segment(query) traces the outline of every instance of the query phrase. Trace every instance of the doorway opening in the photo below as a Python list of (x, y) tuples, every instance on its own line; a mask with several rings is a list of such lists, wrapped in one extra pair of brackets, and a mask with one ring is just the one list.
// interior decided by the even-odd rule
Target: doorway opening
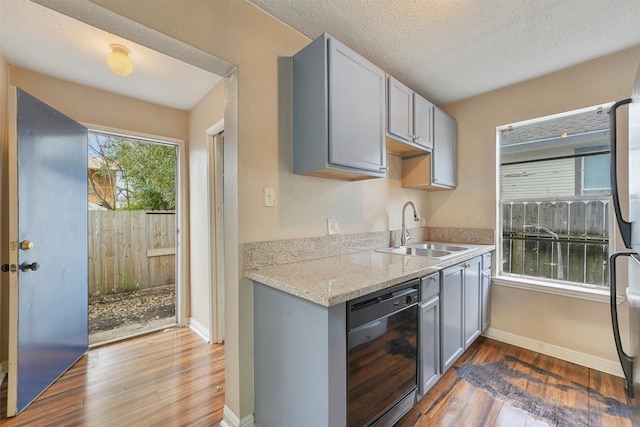
[(176, 325), (177, 265), (177, 206), (176, 202), (178, 151), (177, 144), (103, 132), (90, 131), (88, 141), (88, 246), (89, 345), (102, 344)]

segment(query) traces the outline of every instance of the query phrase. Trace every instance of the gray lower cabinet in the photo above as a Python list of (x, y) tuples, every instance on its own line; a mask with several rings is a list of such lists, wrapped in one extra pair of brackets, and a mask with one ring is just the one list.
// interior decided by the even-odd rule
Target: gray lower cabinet
[(441, 290), (440, 295), (441, 317), (441, 352), (442, 374), (460, 357), (464, 351), (463, 321), (464, 269), (463, 264), (458, 264), (441, 271)]
[(254, 404), (256, 427), (278, 426), (283, 427), (306, 426), (310, 427), (345, 426), (347, 418), (347, 358), (346, 307), (345, 303), (329, 307), (324, 307), (261, 284), (254, 281), (253, 293), (254, 307)]
[(441, 313), (441, 347), (442, 373), (452, 366), (455, 361), (461, 356), (464, 351), (481, 333), (481, 285), (480, 281), (481, 265), (481, 257), (476, 257), (465, 262), (444, 269), (441, 273), (441, 291), (440, 295)]
[(440, 377), (440, 348), (439, 344), (440, 332), (440, 322), (439, 297), (435, 296), (428, 301), (420, 303), (419, 308), (419, 328), (420, 332), (419, 353), (419, 383), (418, 396), (423, 396), (436, 382)]
[(345, 180), (356, 180), (386, 176), (385, 107), (385, 72), (328, 34), (324, 34), (293, 56), (292, 64), (293, 152), (293, 173)]
[(441, 377), (440, 364), (440, 301), (439, 297), (440, 287), (439, 274), (435, 273), (421, 279), (420, 292), (420, 302), (418, 311), (419, 327), (418, 360), (418, 397), (424, 396), (437, 381)]
[(480, 335), (481, 331), (481, 282), (480, 282), (482, 265), (481, 261), (481, 257), (477, 257), (463, 263), (464, 271), (464, 301), (463, 305), (464, 315), (464, 331), (465, 349)]
[(483, 331), (490, 325), (490, 301), (491, 279), (491, 253), (486, 254), (482, 255), (482, 265), (481, 292), (482, 304), (481, 302), (482, 321), (482, 325), (481, 327)]

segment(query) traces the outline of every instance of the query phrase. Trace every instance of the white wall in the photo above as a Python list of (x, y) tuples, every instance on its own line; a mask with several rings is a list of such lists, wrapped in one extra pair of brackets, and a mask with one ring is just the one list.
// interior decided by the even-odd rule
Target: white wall
[[(225, 98), (225, 81), (221, 80), (218, 84), (207, 93), (194, 107), (189, 114), (189, 188), (190, 210), (190, 230), (192, 230), (190, 242), (190, 316), (198, 325), (207, 328), (209, 324), (209, 310), (212, 267), (210, 241), (211, 231), (209, 221), (211, 217), (210, 204), (210, 198), (213, 194), (209, 187), (209, 153), (211, 142), (206, 130), (224, 118)], [(208, 331), (211, 339), (212, 331)]]

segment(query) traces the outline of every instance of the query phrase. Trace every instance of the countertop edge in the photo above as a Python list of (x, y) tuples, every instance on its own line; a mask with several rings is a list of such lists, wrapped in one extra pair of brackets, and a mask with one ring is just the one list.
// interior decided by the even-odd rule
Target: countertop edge
[[(338, 256), (275, 266), (265, 267), (258, 269), (245, 271), (245, 277), (253, 281), (325, 307), (330, 307), (373, 292), (410, 280), (428, 275), (446, 268), (495, 250), (495, 245), (460, 244), (474, 249), (465, 252), (415, 270), (405, 274), (398, 274), (386, 277), (379, 281), (370, 281), (357, 288), (330, 295), (323, 295), (310, 289), (306, 289), (291, 279), (282, 279), (287, 275), (280, 273), (284, 270), (307, 267), (329, 269), (321, 264), (333, 261), (347, 260), (351, 257), (375, 252), (377, 251), (367, 251), (356, 254)], [(393, 254), (380, 254), (385, 257), (416, 258), (412, 256)], [(397, 258), (388, 258), (395, 261)]]

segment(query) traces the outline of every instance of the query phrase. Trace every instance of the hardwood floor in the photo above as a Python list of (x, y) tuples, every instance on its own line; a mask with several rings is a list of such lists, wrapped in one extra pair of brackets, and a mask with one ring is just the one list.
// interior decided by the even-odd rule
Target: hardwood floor
[[(0, 419), (0, 426), (129, 426), (216, 426), (221, 422), (224, 403), (224, 346), (208, 344), (187, 328), (173, 328), (164, 331), (93, 349), (87, 353), (29, 407), (15, 418), (10, 419)], [(6, 410), (6, 380), (0, 398), (2, 418)]]
[(424, 426), (497, 426), (513, 427), (556, 426), (561, 427), (632, 426), (631, 413), (625, 393), (623, 379), (571, 363), (486, 338), (480, 337), (459, 360), (419, 402), (416, 406), (397, 423), (395, 427)]
[[(224, 349), (222, 345), (209, 346), (187, 328), (168, 330), (91, 350), (26, 410), (13, 419), (0, 419), (0, 426), (217, 426), (221, 421), (224, 402)], [(603, 426), (629, 427), (633, 426), (622, 379), (587, 368), (493, 340), (480, 337), (419, 403), (397, 423), (395, 427), (426, 426), (474, 426), (515, 427), (556, 426), (560, 427)], [(0, 396), (3, 409), (5, 392), (4, 384)]]

